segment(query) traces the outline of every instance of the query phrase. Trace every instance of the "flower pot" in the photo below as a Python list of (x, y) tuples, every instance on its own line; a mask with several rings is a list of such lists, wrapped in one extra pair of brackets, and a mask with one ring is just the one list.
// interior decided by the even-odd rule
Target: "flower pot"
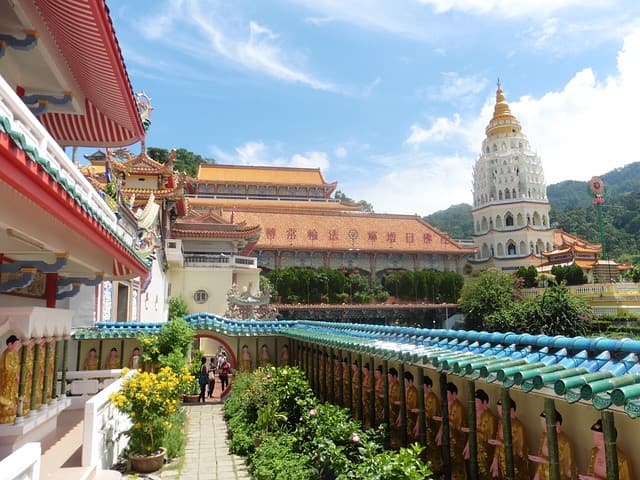
[(184, 394), (183, 397), (183, 403), (198, 403), (199, 398), (199, 394)]
[(159, 470), (163, 465), (166, 452), (166, 448), (160, 447), (158, 451), (149, 455), (130, 454), (129, 458), (132, 470), (139, 473), (150, 473)]

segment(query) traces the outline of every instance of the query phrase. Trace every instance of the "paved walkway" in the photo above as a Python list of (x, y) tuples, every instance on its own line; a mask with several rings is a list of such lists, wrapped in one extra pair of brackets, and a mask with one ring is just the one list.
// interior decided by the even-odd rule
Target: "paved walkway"
[(208, 403), (203, 405), (198, 404), (186, 407), (187, 415), (187, 442), (184, 460), (181, 464), (167, 465), (161, 471), (154, 474), (164, 480), (246, 480), (251, 478), (243, 459), (230, 453), (227, 446), (227, 427), (223, 417), (222, 404), (218, 403)]

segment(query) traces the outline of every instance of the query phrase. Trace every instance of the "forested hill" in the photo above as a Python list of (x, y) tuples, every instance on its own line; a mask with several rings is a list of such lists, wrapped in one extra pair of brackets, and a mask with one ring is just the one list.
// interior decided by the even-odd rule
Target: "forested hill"
[[(622, 261), (640, 261), (640, 162), (635, 162), (624, 167), (616, 169), (601, 176), (605, 186), (603, 213), (606, 246), (610, 257)], [(547, 193), (551, 206), (551, 224), (568, 232), (579, 236), (590, 242), (600, 243), (597, 214), (587, 182), (570, 180), (547, 186)], [(427, 222), (455, 238), (470, 238), (473, 230), (470, 204), (458, 204), (424, 217)]]

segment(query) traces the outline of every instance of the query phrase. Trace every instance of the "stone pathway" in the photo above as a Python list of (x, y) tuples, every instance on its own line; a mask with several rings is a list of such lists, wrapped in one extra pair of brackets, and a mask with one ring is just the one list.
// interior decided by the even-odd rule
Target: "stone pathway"
[(202, 405), (187, 406), (187, 428), (188, 436), (184, 460), (181, 465), (168, 465), (154, 475), (164, 480), (247, 480), (251, 478), (243, 459), (230, 453), (227, 446), (227, 427), (223, 417), (222, 404), (214, 404), (209, 403)]

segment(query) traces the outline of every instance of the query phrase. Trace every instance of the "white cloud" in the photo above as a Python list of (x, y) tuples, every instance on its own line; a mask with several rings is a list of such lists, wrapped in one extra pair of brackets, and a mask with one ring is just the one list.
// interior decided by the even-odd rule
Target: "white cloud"
[(461, 76), (456, 72), (442, 72), (443, 82), (439, 87), (429, 87), (418, 89), (417, 96), (431, 101), (448, 102), (465, 106), (472, 104), (475, 102), (481, 92), (483, 92), (488, 84), (488, 80), (484, 77), (478, 74), (466, 76)]
[(334, 154), (336, 158), (340, 159), (345, 158), (348, 154), (348, 152), (346, 148), (342, 146), (338, 146), (334, 151)]
[(451, 120), (445, 117), (440, 117), (433, 121), (432, 126), (426, 129), (417, 124), (415, 124), (410, 127), (411, 133), (405, 142), (414, 145), (425, 143), (438, 143), (460, 134), (460, 115), (456, 113)]
[(304, 61), (304, 56), (298, 51), (294, 52), (287, 50), (281, 37), (268, 27), (254, 20), (237, 20), (238, 12), (220, 12), (224, 8), (230, 8), (216, 1), (208, 2), (201, 0), (180, 0), (176, 2), (166, 2), (166, 7), (149, 21), (134, 25), (147, 40), (153, 41), (156, 45), (161, 42), (168, 48), (189, 56), (200, 62), (215, 62), (219, 56), (234, 65), (267, 75), (280, 80), (303, 85), (319, 90), (338, 91), (335, 86), (319, 79), (303, 69), (300, 63)]
[(323, 171), (329, 170), (330, 164), (329, 159), (326, 153), (322, 152), (308, 152), (304, 154), (294, 154), (286, 166), (306, 168), (319, 168)]
[[(508, 85), (503, 86), (512, 112), (519, 119), (532, 146), (541, 156), (547, 185), (570, 179), (586, 181), (594, 175), (600, 175), (640, 159), (637, 144), (637, 113), (640, 109), (640, 61), (640, 28), (626, 38), (617, 58), (617, 72), (613, 75), (599, 80), (593, 70), (588, 68), (576, 73), (561, 90), (549, 92), (539, 97), (527, 96), (515, 99), (509, 97)], [(428, 159), (421, 151), (427, 146), (452, 153), (441, 155), (436, 168), (431, 164), (422, 177), (414, 159), (409, 168), (398, 168), (398, 172), (388, 173), (383, 176), (385, 182), (395, 186), (403, 200), (387, 200), (382, 195), (378, 201), (382, 205), (407, 204), (409, 197), (413, 203), (418, 186), (442, 196), (437, 201), (442, 208), (461, 202), (471, 202), (470, 185), (470, 168), (479, 153), (486, 126), (492, 116), (495, 98), (491, 95), (478, 113), (462, 117), (455, 113), (451, 118), (443, 117), (435, 119), (427, 129), (414, 123), (406, 143), (414, 147), (419, 158)], [(460, 157), (453, 153), (454, 149), (465, 153)], [(452, 142), (453, 138), (461, 141)]]
[(535, 16), (544, 15), (561, 10), (578, 8), (583, 9), (594, 7), (602, 8), (615, 3), (615, 0), (528, 0), (524, 1), (502, 0), (419, 0), (420, 3), (427, 5), (432, 6), (436, 13), (443, 13), (454, 10), (472, 14), (487, 14), (498, 15), (502, 17)]
[(372, 204), (377, 213), (393, 213), (416, 214), (423, 216), (438, 210), (446, 209), (453, 203), (469, 202), (471, 197), (471, 172), (472, 158), (454, 155), (448, 156), (436, 156), (420, 153), (404, 153), (389, 155), (378, 161), (389, 166), (367, 176), (365, 181), (357, 183), (356, 177), (340, 182), (339, 188), (355, 199), (364, 199)]
[(310, 151), (302, 153), (295, 153), (290, 156), (281, 154), (279, 147), (274, 148), (261, 141), (248, 141), (242, 145), (238, 146), (233, 149), (235, 153), (229, 153), (216, 146), (212, 146), (211, 150), (215, 159), (221, 163), (229, 164), (252, 165), (275, 166), (282, 166), (304, 168), (319, 168), (326, 172), (330, 167), (330, 161), (327, 153), (318, 151)]

